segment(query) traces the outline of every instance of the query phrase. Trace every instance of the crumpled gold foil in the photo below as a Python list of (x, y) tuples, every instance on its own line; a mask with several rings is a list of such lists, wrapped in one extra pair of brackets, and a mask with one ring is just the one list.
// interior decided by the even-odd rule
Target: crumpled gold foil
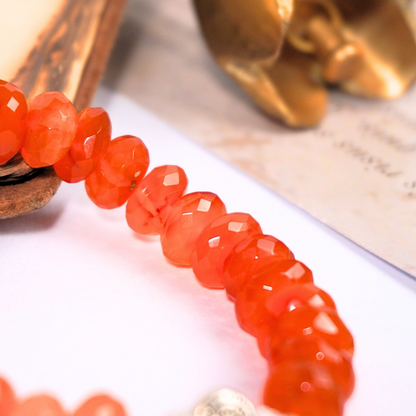
[(414, 0), (194, 0), (204, 37), (213, 56), (221, 68), (237, 82), (264, 111), (293, 127), (307, 127), (319, 124), (326, 112), (329, 86), (335, 86), (350, 94), (376, 99), (391, 99), (403, 94), (416, 77), (416, 38), (415, 9)]

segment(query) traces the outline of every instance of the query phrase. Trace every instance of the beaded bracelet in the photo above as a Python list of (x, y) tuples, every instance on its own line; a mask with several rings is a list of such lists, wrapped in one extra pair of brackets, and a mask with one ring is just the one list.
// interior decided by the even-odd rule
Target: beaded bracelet
[(144, 143), (135, 136), (123, 136), (111, 140), (111, 123), (108, 115), (102, 108), (88, 108), (77, 114), (71, 102), (59, 92), (48, 92), (35, 97), (27, 104), (23, 92), (12, 84), (0, 80), (0, 165), (4, 164), (20, 151), (25, 162), (34, 169), (53, 165), (56, 173), (62, 180), (71, 183), (83, 181), (89, 198), (100, 208), (111, 209), (126, 205), (127, 224), (137, 233), (160, 236), (163, 253), (169, 262), (180, 267), (192, 267), (197, 279), (203, 286), (213, 289), (225, 289), (230, 300), (234, 301), (237, 319), (241, 327), (256, 338), (261, 353), (269, 363), (269, 376), (264, 393), (264, 404), (281, 412), (301, 416), (342, 416), (344, 403), (353, 392), (354, 376), (351, 363), (354, 347), (353, 337), (339, 317), (333, 300), (326, 292), (314, 285), (312, 273), (304, 264), (297, 260), (286, 245), (274, 237), (263, 234), (260, 225), (247, 213), (227, 213), (224, 204), (218, 196), (209, 192), (184, 193), (188, 182), (185, 172), (180, 167), (169, 165), (157, 167), (146, 175), (149, 164), (149, 153)]

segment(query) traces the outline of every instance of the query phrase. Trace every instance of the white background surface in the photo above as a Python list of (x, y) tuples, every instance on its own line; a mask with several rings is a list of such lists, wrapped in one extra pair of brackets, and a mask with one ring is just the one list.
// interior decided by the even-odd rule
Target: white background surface
[[(70, 410), (93, 392), (106, 391), (122, 400), (131, 415), (164, 416), (189, 408), (207, 391), (225, 386), (241, 390), (256, 403), (260, 402), (261, 390), (266, 378), (266, 366), (259, 354), (254, 340), (237, 327), (232, 305), (222, 291), (210, 291), (199, 286), (188, 269), (177, 269), (165, 262), (157, 238), (141, 238), (131, 233), (124, 220), (124, 208), (109, 212), (99, 210), (88, 199), (81, 185), (63, 184), (58, 194), (46, 208), (32, 215), (0, 222), (0, 373), (12, 382), (20, 396), (46, 390), (58, 396)], [(205, 190), (217, 193), (226, 204), (228, 212), (238, 211), (249, 212), (259, 221), (265, 233), (272, 234), (286, 243), (298, 258), (313, 270), (316, 284), (330, 293), (337, 303), (339, 312), (355, 337), (356, 347), (355, 366), (357, 378), (356, 391), (346, 407), (345, 416), (415, 415), (416, 332), (416, 283), (410, 277), (379, 260), (316, 221), (245, 175), (219, 160), (126, 99), (101, 89), (95, 103), (106, 108), (113, 120), (114, 135), (136, 134), (149, 146), (152, 167), (163, 164), (178, 164), (184, 168), (190, 180), (188, 191)]]

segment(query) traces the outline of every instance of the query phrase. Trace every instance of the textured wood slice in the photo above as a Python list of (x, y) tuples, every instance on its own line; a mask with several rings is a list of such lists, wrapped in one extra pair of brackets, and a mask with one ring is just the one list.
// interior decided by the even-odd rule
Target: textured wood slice
[(60, 184), (60, 179), (56, 176), (52, 167), (48, 167), (41, 169), (36, 169), (34, 173), (29, 179), (22, 183), (18, 183), (11, 186), (3, 186), (0, 190), (0, 212), (3, 218), (9, 218), (17, 215), (31, 212), (41, 208), (48, 203), (56, 192)]
[[(87, 106), (94, 94), (113, 44), (125, 0), (40, 0), (36, 2), (29, 0), (23, 0), (14, 5), (5, 0), (1, 0), (0, 5), (7, 7), (7, 15), (17, 16), (13, 26), (4, 26), (0, 33), (0, 47), (7, 52), (5, 57), (0, 63), (0, 78), (10, 80), (21, 88), (29, 98), (46, 91), (55, 90), (60, 91), (73, 101), (78, 111)], [(17, 155), (12, 161), (0, 167), (0, 218), (7, 218), (28, 213), (38, 209), (45, 205), (57, 191), (60, 182), (51, 168), (33, 170)], [(0, 25), (4, 22), (0, 16)]]

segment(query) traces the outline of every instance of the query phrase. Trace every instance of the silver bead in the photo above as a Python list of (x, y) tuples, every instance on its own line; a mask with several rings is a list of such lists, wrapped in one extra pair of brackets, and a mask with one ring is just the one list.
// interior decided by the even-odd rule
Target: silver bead
[(257, 416), (255, 408), (248, 398), (247, 398), (242, 394), (229, 389), (222, 389), (213, 392), (208, 396), (198, 405), (193, 414), (193, 416)]

